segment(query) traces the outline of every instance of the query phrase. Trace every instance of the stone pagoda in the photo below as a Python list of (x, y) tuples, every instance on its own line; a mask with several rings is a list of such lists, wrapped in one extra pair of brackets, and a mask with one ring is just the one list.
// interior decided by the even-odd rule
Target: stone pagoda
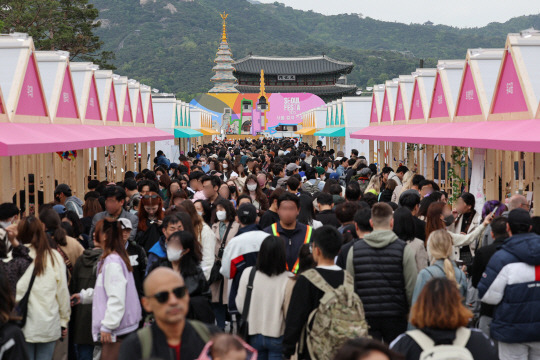
[(226, 28), (226, 20), (229, 15), (224, 13), (220, 14), (223, 21), (223, 28), (222, 39), (216, 55), (215, 63), (217, 64), (212, 69), (216, 74), (210, 79), (214, 83), (214, 87), (208, 93), (236, 93), (240, 92), (236, 88), (237, 78), (232, 74), (235, 70), (233, 66), (234, 61), (227, 41)]

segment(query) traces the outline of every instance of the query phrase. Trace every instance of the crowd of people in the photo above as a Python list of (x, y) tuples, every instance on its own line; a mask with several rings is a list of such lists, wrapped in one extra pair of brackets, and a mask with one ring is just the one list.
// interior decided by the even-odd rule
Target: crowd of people
[(136, 359), (264, 359), (406, 360), (428, 359), (540, 359), (540, 241), (540, 218), (531, 216), (530, 203), (519, 193), (501, 202), (490, 199), (478, 210), (475, 196), (463, 191), (453, 205), (437, 183), (404, 166), (378, 168), (353, 149), (350, 154), (328, 150), (319, 141), (315, 148), (292, 138), (232, 142), (222, 141), (202, 145), (171, 163), (160, 150), (151, 169), (126, 173), (121, 183), (91, 179), (82, 200), (73, 195), (69, 184), (57, 184), (54, 203), (45, 203), (38, 186), (30, 188), (29, 201), (37, 204), (0, 203), (0, 359), (57, 360)]

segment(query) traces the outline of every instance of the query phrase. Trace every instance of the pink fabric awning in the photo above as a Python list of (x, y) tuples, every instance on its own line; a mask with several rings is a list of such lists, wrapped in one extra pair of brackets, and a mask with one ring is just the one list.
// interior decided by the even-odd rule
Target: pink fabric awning
[(350, 134), (351, 138), (395, 142), (437, 145), (443, 145), (515, 151), (534, 152), (540, 153), (540, 118), (530, 120), (496, 121), (414, 124), (406, 125), (371, 126)]
[(0, 123), (0, 156), (6, 156), (23, 155), (76, 150), (105, 146), (174, 139), (174, 135), (168, 133), (157, 128), (125, 126), (74, 125), (50, 124), (10, 123)]

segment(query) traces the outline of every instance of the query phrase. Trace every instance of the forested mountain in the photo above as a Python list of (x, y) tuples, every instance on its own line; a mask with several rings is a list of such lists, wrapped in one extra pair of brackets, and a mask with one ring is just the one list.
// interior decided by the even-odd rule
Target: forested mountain
[(117, 68), (117, 73), (135, 78), (164, 92), (173, 92), (186, 101), (211, 88), (209, 80), (212, 75), (211, 69), (220, 39), (221, 23), (219, 12), (225, 11), (230, 14), (228, 20), (228, 39), (235, 59), (239, 59), (251, 53), (259, 55), (302, 56), (315, 55), (323, 53), (338, 60), (354, 62), (355, 67), (348, 81), (362, 87), (373, 85), (401, 74), (411, 73), (417, 67), (420, 59), (424, 59), (426, 67), (435, 65), (438, 59), (463, 59), (467, 48), (482, 47), (504, 47), (507, 32), (515, 32), (534, 26), (540, 29), (540, 15), (515, 18), (503, 24), (494, 23), (482, 28), (460, 29), (454, 27), (386, 22), (364, 17), (360, 14), (326, 16), (310, 11), (295, 10), (278, 3), (261, 4), (244, 0), (90, 0), (100, 10), (101, 28), (96, 32), (105, 43), (104, 49), (112, 51), (117, 55), (113, 63)]

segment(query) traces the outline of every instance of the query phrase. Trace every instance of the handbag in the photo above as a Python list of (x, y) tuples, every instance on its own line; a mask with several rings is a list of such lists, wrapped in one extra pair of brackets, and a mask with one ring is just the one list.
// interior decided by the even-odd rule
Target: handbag
[(251, 270), (249, 278), (245, 300), (242, 313), (242, 317), (240, 322), (239, 331), (238, 335), (248, 342), (249, 334), (249, 327), (248, 318), (250, 309), (250, 305), (253, 287), (254, 280), (256, 272), (256, 268), (254, 266)]
[(221, 261), (223, 256), (225, 246), (228, 234), (232, 226), (232, 222), (229, 222), (229, 223), (223, 238), (219, 249), (218, 254), (215, 259), (215, 261), (212, 267), (208, 282), (210, 284), (220, 281), (224, 278), (223, 277), (220, 272), (221, 267), (222, 263)]
[(20, 320), (17, 320), (16, 323), (20, 328), (24, 327), (26, 323), (28, 312), (28, 306), (29, 298), (34, 281), (36, 277), (36, 272), (35, 268), (34, 268), (30, 281), (28, 288), (25, 294), (21, 300), (18, 303), (16, 307), (16, 311), (19, 316), (20, 316)]

